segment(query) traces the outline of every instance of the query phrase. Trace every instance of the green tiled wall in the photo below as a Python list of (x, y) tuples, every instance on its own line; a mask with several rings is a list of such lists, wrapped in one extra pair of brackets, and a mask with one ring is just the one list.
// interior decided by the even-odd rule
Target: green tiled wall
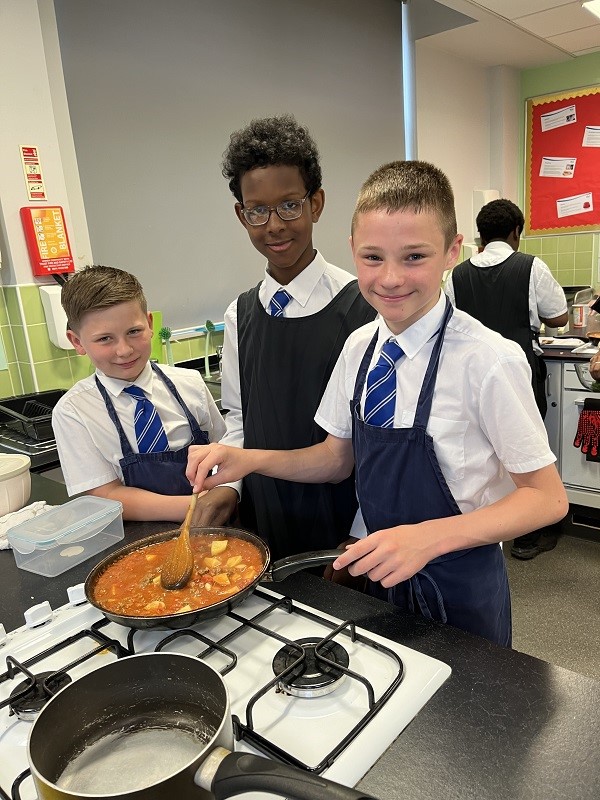
[(583, 285), (598, 286), (598, 278), (597, 269), (600, 235), (592, 233), (579, 233), (552, 236), (521, 238), (521, 250), (541, 258), (548, 266), (555, 277), (562, 286)]
[[(56, 388), (69, 388), (80, 379), (93, 373), (93, 367), (87, 356), (79, 356), (74, 351), (57, 348), (49, 339), (42, 305), (37, 285), (0, 287), (0, 331), (8, 368), (0, 371), (0, 398), (36, 391), (34, 376), (37, 381), (37, 391), (43, 391)], [(204, 336), (180, 341), (171, 340), (174, 362), (204, 357), (205, 343)], [(215, 332), (211, 338), (211, 353), (215, 352), (215, 346), (222, 344), (223, 332)], [(167, 363), (164, 345), (162, 363)]]

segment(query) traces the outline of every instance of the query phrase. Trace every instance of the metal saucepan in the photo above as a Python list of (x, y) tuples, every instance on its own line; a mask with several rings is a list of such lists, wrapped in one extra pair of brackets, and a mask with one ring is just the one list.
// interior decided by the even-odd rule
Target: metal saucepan
[(147, 629), (179, 629), (188, 627), (198, 622), (224, 615), (240, 603), (254, 590), (258, 583), (282, 580), (297, 571), (332, 563), (344, 550), (329, 550), (308, 552), (292, 556), (276, 561), (270, 566), (270, 552), (264, 541), (257, 536), (241, 529), (216, 527), (190, 528), (190, 537), (203, 534), (217, 535), (224, 539), (241, 538), (254, 544), (262, 554), (263, 567), (255, 579), (246, 587), (214, 604), (193, 610), (174, 614), (158, 616), (142, 616), (118, 614), (105, 608), (96, 600), (94, 589), (99, 577), (109, 565), (123, 556), (139, 548), (167, 540), (176, 538), (179, 534), (179, 529), (152, 535), (121, 548), (103, 559), (90, 573), (85, 582), (86, 599), (112, 621), (129, 627)]
[(41, 711), (32, 728), (28, 744), (28, 757), (39, 800), (106, 800), (111, 797), (126, 800), (164, 800), (171, 797), (181, 800), (222, 800), (242, 792), (261, 791), (299, 800), (376, 800), (370, 796), (296, 768), (254, 755), (233, 752), (234, 736), (227, 689), (221, 676), (209, 665), (194, 657), (171, 653), (153, 653), (126, 657), (101, 667), (66, 686), (53, 697)]

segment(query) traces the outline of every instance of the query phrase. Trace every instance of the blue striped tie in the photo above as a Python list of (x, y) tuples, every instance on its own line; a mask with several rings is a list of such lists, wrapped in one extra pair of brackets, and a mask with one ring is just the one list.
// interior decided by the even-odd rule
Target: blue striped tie
[(285, 308), (292, 298), (284, 289), (278, 289), (273, 296), (270, 302), (269, 309), (269, 314), (275, 317), (279, 317), (283, 316)]
[(372, 368), (367, 377), (367, 390), (365, 400), (364, 421), (373, 426), (389, 428), (393, 426), (396, 400), (396, 372), (395, 363), (405, 353), (394, 339), (389, 339), (384, 345), (376, 365)]
[(144, 391), (135, 384), (122, 390), (137, 400), (134, 419), (134, 424), (139, 453), (163, 452), (169, 450), (169, 444), (159, 415), (154, 405), (145, 395)]

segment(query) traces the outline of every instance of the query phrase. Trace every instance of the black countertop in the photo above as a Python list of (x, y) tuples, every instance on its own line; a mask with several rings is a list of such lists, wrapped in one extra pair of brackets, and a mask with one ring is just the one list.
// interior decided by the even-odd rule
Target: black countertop
[[(377, 797), (393, 800), (596, 800), (600, 797), (600, 683), (512, 650), (504, 649), (453, 628), (407, 615), (387, 604), (307, 574), (296, 574), (277, 586), (277, 590), (336, 617), (356, 619), (357, 625), (449, 663), (453, 674), (358, 785)], [(23, 609), (47, 599), (54, 608), (66, 602), (66, 587), (82, 582), (93, 565), (108, 551), (50, 580), (16, 568), (12, 552), (3, 550), (0, 554), (1, 620), (9, 630), (23, 623)], [(52, 504), (65, 501), (64, 487), (34, 474), (32, 499), (45, 499)], [(134, 540), (169, 527), (162, 523), (126, 523), (126, 540)], [(569, 636), (556, 619), (557, 636)]]

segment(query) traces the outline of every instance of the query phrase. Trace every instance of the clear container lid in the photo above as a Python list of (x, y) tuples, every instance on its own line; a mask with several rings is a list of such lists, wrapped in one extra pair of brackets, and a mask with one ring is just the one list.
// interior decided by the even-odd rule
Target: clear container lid
[(100, 532), (114, 519), (122, 513), (122, 506), (121, 502), (90, 496), (83, 496), (56, 507), (47, 512), (25, 521), (7, 531), (7, 538), (12, 547), (21, 553), (30, 553), (38, 549), (49, 549), (59, 545), (81, 541), (92, 537)]
[(0, 480), (5, 480), (19, 475), (29, 470), (31, 464), (31, 460), (28, 456), (17, 454), (0, 454)]

